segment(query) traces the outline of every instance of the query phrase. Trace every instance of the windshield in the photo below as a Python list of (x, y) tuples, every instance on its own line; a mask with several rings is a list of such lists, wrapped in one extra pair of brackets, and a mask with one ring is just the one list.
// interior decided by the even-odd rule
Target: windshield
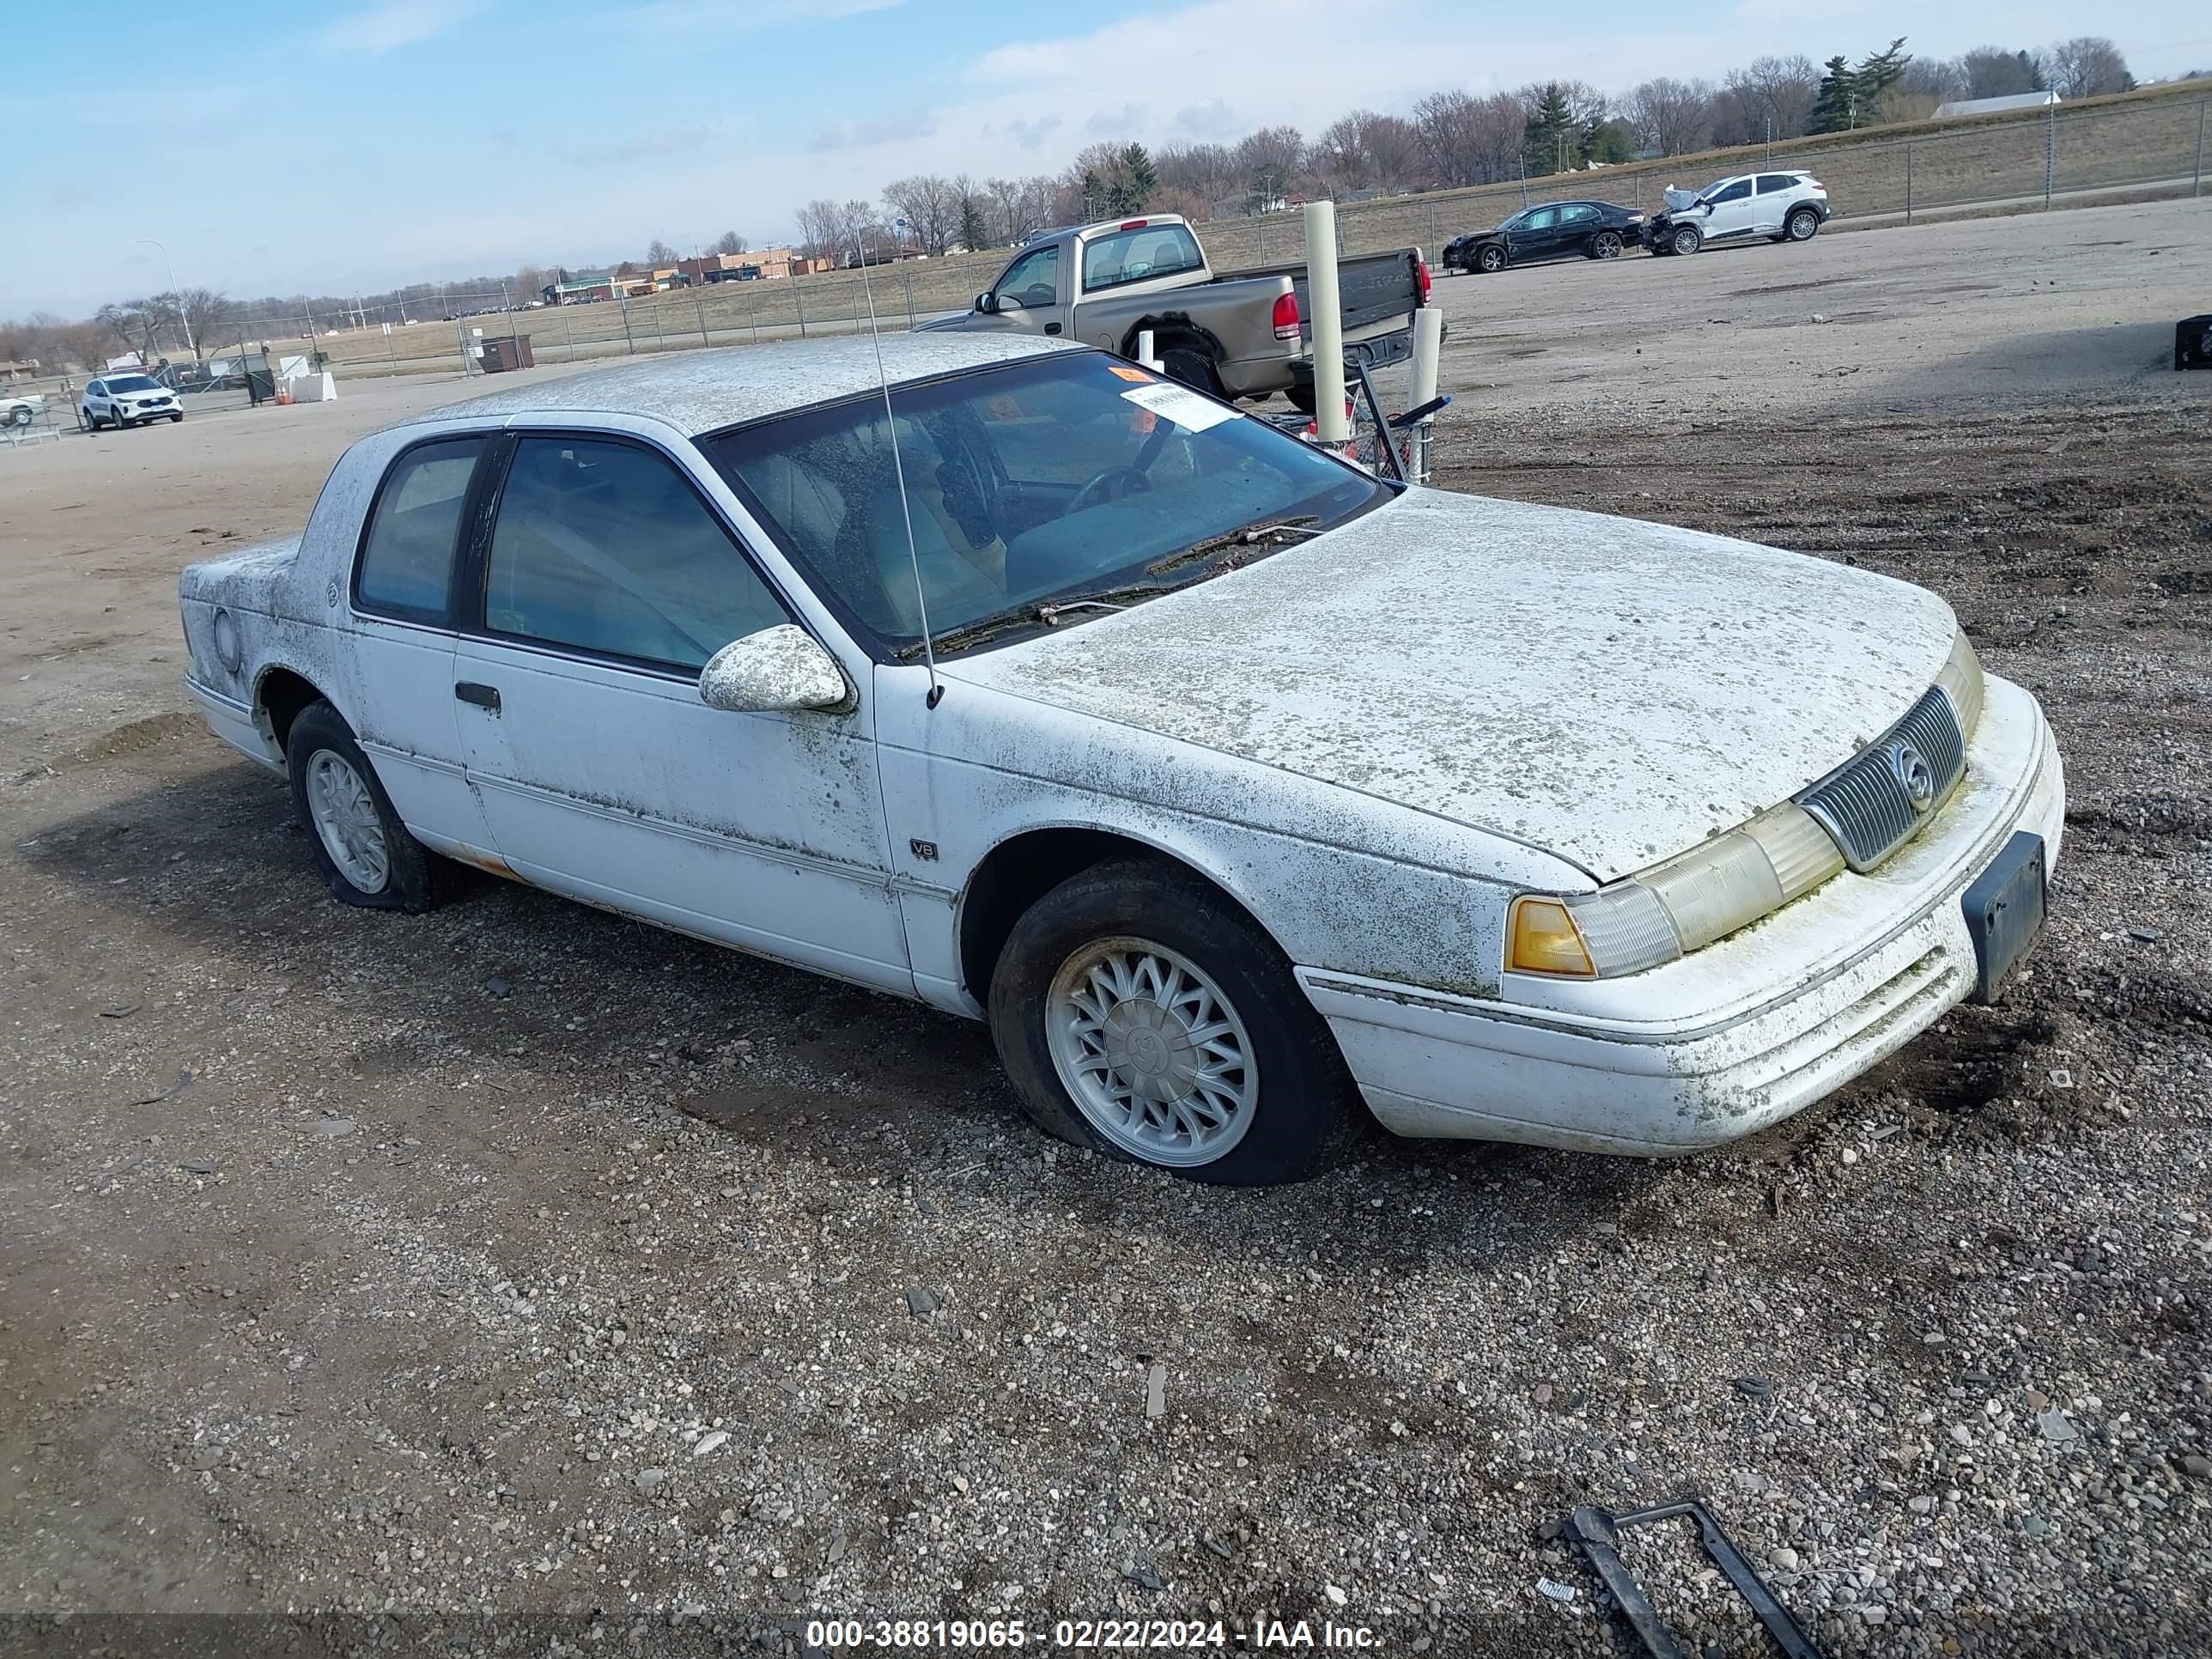
[(1327, 528), (1390, 497), (1389, 487), (1254, 418), (1101, 352), (1079, 352), (1030, 359), (895, 391), (898, 450), (907, 490), (902, 513), (879, 394), (753, 424), (702, 445), (824, 597), (896, 654), (921, 643), (915, 561), (933, 639), (1004, 616), (1047, 624), (1038, 608), (1095, 593), (1126, 605), (1273, 550), (1270, 542), (1241, 546), (1216, 562), (1176, 556), (1251, 526), (1297, 520), (1301, 532)]
[(105, 383), (109, 392), (140, 392), (156, 389), (156, 382), (143, 374), (108, 379)]

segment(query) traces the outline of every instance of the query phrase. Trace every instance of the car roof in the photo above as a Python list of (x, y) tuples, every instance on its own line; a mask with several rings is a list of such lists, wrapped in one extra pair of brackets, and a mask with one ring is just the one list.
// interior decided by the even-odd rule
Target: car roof
[[(690, 351), (657, 356), (501, 391), (422, 413), (401, 424), (530, 413), (614, 414), (657, 418), (693, 435), (831, 402), (878, 387), (877, 343), (866, 334), (839, 337)], [(952, 373), (1085, 347), (1012, 332), (885, 333), (880, 339), (882, 371), (894, 387)]]

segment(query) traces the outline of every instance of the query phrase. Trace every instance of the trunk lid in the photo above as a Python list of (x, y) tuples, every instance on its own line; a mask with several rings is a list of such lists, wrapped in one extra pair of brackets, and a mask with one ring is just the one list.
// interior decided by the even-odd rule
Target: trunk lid
[(1603, 882), (1632, 872), (1754, 817), (1835, 768), (1900, 717), (1930, 685), (1946, 658), (1956, 623), (1943, 600), (1911, 585), (1831, 562), (1668, 526), (1419, 489), (1328, 535), (1183, 591), (1060, 632), (942, 665), (942, 674), (1318, 779), (1553, 851)]

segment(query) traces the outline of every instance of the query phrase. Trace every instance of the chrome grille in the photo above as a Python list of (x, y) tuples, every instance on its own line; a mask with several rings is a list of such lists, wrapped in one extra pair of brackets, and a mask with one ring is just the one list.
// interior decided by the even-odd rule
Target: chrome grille
[(1852, 870), (1864, 872), (1879, 866), (1939, 807), (1965, 773), (1965, 740), (1954, 709), (1941, 689), (1931, 689), (1900, 720), (1845, 765), (1796, 798), (1799, 804), (1832, 835)]

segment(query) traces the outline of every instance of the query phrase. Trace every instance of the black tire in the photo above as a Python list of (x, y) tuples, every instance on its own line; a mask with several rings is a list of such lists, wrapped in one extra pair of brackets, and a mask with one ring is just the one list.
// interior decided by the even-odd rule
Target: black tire
[(1624, 248), (1623, 240), (1619, 233), (1612, 230), (1603, 230), (1593, 236), (1588, 249), (1589, 258), (1600, 260), (1617, 258), (1622, 254)]
[(1790, 240), (1802, 242), (1811, 240), (1818, 232), (1820, 227), (1820, 215), (1813, 208), (1802, 206), (1794, 210), (1785, 217), (1784, 235)]
[[(1354, 1087), (1334, 1041), (1298, 986), (1281, 951), (1259, 925), (1194, 874), (1165, 860), (1135, 858), (1108, 861), (1074, 876), (1039, 899), (1018, 921), (998, 960), (988, 995), (990, 1024), (1005, 1068), (1032, 1117), (1048, 1133), (1111, 1157), (1209, 1183), (1255, 1187), (1305, 1180), (1325, 1170), (1351, 1121)], [(1249, 1038), (1255, 1087), (1248, 1127), (1227, 1150), (1208, 1162), (1159, 1162), (1115, 1141), (1092, 1123), (1063, 1081), (1048, 1030), (1052, 988), (1062, 969), (1095, 943), (1123, 939), (1174, 952), (1211, 980)]]
[(169, 415), (168, 418), (173, 424), (181, 423), (184, 418), (183, 411), (176, 411)]
[(1286, 389), (1284, 394), (1287, 401), (1298, 411), (1311, 417), (1317, 410), (1317, 398), (1314, 383), (1310, 381), (1297, 381)]
[(1201, 345), (1180, 341), (1158, 350), (1158, 357), (1166, 374), (1173, 380), (1216, 397), (1226, 396), (1212, 357)]
[(1687, 225), (1675, 227), (1669, 234), (1668, 243), (1670, 251), (1677, 255), (1686, 256), (1698, 252), (1702, 246), (1702, 234), (1695, 227)]
[(1477, 266), (1482, 274), (1493, 274), (1505, 268), (1508, 262), (1506, 249), (1492, 243), (1480, 248), (1476, 256)]
[[(396, 815), (380, 782), (344, 720), (327, 701), (318, 700), (303, 709), (294, 720), (285, 739), (286, 759), (295, 816), (307, 832), (315, 861), (332, 896), (344, 904), (417, 915), (432, 908), (439, 901), (439, 860), (409, 833)], [(372, 890), (356, 884), (333, 860), (309, 803), (309, 776), (318, 757), (325, 753), (344, 763), (367, 787), (383, 840), (387, 872), (382, 884)]]

